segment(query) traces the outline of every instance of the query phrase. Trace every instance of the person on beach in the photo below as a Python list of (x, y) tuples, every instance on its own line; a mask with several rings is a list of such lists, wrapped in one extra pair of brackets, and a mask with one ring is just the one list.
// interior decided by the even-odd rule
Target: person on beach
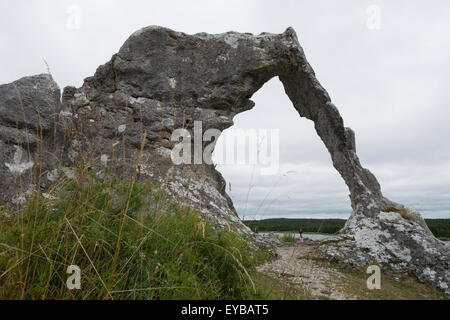
[(299, 238), (299, 243), (303, 243), (303, 236), (302, 235), (303, 231), (300, 227), (299, 233), (300, 237)]

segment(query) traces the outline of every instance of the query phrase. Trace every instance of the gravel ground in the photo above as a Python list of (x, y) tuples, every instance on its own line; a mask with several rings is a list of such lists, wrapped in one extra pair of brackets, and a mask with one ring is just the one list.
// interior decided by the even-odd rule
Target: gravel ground
[(268, 275), (282, 279), (294, 284), (299, 284), (305, 288), (311, 295), (313, 299), (322, 299), (326, 298), (336, 300), (344, 300), (355, 299), (355, 297), (350, 296), (345, 292), (345, 288), (341, 285), (342, 281), (337, 281), (345, 277), (345, 275), (333, 269), (324, 267), (317, 255), (317, 243), (313, 241), (308, 241), (304, 243), (294, 243), (284, 244), (276, 249), (278, 257), (274, 260), (258, 268), (258, 270)]

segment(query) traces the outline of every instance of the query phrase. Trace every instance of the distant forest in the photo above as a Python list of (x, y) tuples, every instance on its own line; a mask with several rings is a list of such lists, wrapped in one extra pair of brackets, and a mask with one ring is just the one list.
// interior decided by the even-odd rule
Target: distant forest
[[(293, 219), (280, 218), (276, 219), (256, 220), (245, 220), (244, 223), (255, 232), (276, 231), (282, 232), (303, 230), (303, 232), (314, 232), (330, 234), (337, 233), (344, 225), (346, 221), (345, 219)], [(450, 219), (425, 219), (426, 222), (430, 229), (436, 237), (450, 239)]]

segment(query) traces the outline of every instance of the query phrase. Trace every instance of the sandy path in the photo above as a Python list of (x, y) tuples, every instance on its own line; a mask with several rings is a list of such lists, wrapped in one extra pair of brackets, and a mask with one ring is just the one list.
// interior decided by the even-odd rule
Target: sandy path
[(346, 277), (342, 273), (331, 268), (326, 268), (317, 258), (317, 244), (311, 240), (306, 243), (298, 244), (285, 244), (275, 249), (279, 257), (275, 260), (270, 262), (258, 268), (258, 270), (274, 277), (285, 279), (290, 282), (302, 285), (311, 294), (313, 298), (327, 298), (336, 300), (355, 299), (344, 292), (345, 288), (338, 284), (343, 282), (338, 280)]

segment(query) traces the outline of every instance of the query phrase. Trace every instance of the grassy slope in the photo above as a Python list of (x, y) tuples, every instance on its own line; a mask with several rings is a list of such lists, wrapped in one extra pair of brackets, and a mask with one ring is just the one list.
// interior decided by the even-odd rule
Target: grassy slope
[[(114, 177), (104, 179), (82, 173), (78, 180), (62, 181), (52, 200), (42, 198), (29, 200), (23, 212), (10, 216), (4, 213), (0, 214), (0, 299), (249, 299), (266, 297), (264, 290), (256, 287), (254, 280), (256, 266), (264, 261), (269, 254), (252, 247), (243, 239), (231, 232), (214, 230), (208, 222), (200, 218), (196, 212), (166, 199), (160, 188), (136, 182), (123, 182)], [(66, 284), (68, 276), (66, 270), (69, 265), (78, 265), (81, 270), (81, 290), (68, 290)]]

